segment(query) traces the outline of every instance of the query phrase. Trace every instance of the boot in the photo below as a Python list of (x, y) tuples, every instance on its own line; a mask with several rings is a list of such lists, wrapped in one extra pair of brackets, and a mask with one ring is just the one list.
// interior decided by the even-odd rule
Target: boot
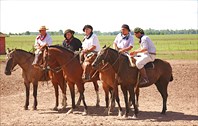
[(144, 86), (149, 83), (149, 82), (146, 72), (145, 68), (143, 66), (143, 68), (139, 70), (141, 75), (140, 81), (139, 84), (140, 86)]

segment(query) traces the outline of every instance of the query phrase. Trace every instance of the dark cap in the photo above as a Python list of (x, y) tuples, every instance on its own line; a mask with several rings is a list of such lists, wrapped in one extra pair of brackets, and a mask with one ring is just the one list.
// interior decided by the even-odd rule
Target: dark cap
[(130, 30), (130, 29), (128, 25), (127, 24), (123, 24), (121, 28), (124, 28), (128, 30), (129, 32)]
[(70, 29), (67, 29), (66, 31), (65, 29), (64, 36), (66, 39), (66, 34), (69, 33), (71, 33), (73, 36), (75, 33), (76, 32)]
[(92, 30), (93, 32), (93, 27), (90, 25), (86, 25), (83, 27), (83, 31), (85, 31), (86, 28), (88, 28)]
[(141, 32), (139, 33), (144, 34), (144, 30), (138, 27), (137, 26), (134, 30), (134, 33), (138, 33)]

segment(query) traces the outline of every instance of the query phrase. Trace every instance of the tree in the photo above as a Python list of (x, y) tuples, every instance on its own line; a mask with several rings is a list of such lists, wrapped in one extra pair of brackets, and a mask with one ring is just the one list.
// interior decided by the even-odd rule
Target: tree
[(25, 35), (30, 35), (30, 33), (31, 32), (27, 31), (26, 30)]
[(63, 35), (63, 30), (59, 30), (59, 35)]

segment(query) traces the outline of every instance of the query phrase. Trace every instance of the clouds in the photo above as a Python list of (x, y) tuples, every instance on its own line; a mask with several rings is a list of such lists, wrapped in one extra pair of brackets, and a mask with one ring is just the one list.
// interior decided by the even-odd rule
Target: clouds
[(197, 1), (145, 1), (113, 0), (104, 1), (78, 0), (69, 1), (57, 0), (59, 1), (51, 0), (44, 0), (40, 1), (1, 1), (1, 31), (7, 33), (12, 32), (36, 31), (41, 25), (46, 25), (50, 30), (55, 31), (62, 29), (71, 28), (78, 32), (82, 32), (82, 27), (86, 24), (90, 24), (94, 26), (94, 30), (107, 31), (112, 31), (119, 30), (122, 24), (125, 23), (129, 24), (132, 29), (137, 26), (144, 28), (165, 29), (182, 29), (197, 28)]

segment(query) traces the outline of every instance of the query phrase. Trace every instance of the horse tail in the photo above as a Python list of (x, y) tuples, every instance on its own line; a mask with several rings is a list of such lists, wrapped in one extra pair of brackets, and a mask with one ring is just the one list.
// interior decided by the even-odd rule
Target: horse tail
[(173, 75), (171, 74), (170, 82), (173, 81)]

